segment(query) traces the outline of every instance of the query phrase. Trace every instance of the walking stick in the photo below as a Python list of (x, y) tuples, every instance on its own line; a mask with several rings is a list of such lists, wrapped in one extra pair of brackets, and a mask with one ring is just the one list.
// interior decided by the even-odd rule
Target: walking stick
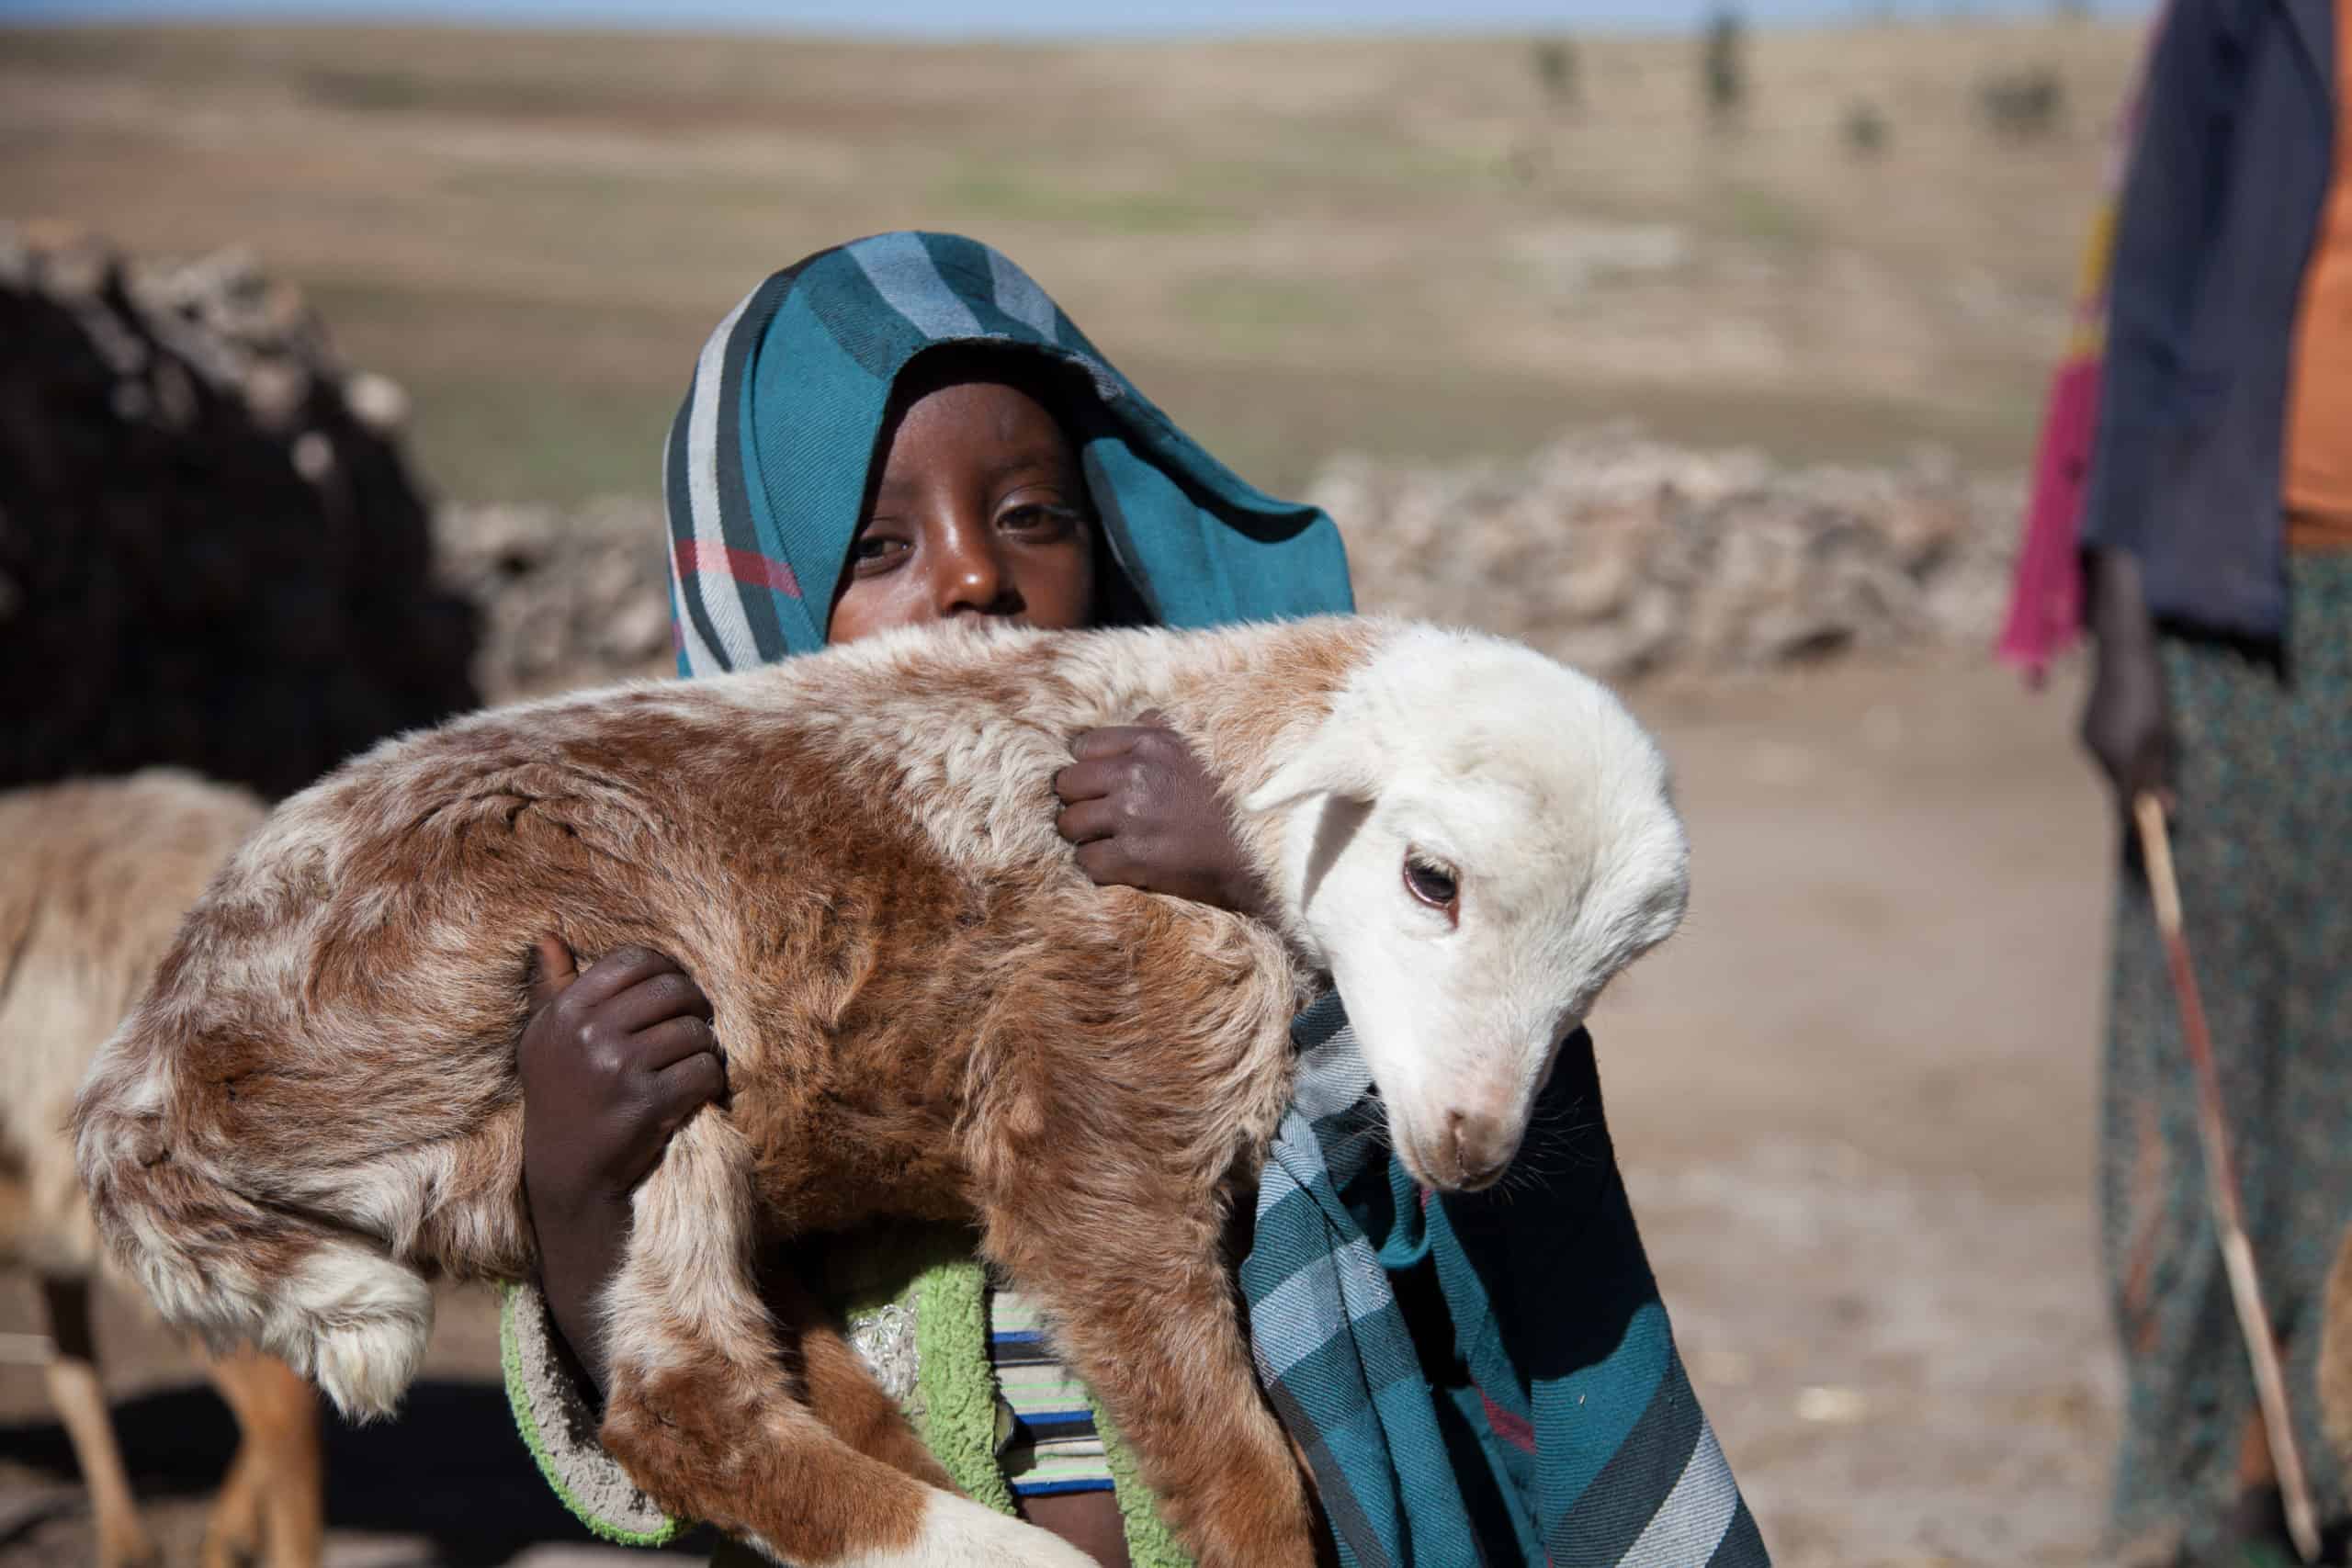
[(2143, 792), (2133, 805), (2155, 912), (2180, 1010), (2184, 1034), (2198, 1083), (2200, 1131), (2209, 1194), (2237, 1316), (2252, 1363), (2257, 1394), (2292, 1543), (2304, 1563), (2316, 1562), (2321, 1548), (2315, 1510), (2293, 1430), (2277, 1346), (2264, 1303), (2251, 1246), (2245, 1232), (2217, 1066), (2183, 929), (2182, 911), (2163, 806), (2154, 795)]

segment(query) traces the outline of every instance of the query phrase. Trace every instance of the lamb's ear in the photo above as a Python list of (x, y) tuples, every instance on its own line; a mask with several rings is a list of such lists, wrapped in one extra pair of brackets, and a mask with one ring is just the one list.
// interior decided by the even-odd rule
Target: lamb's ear
[(1313, 795), (1336, 795), (1370, 805), (1377, 796), (1382, 777), (1379, 754), (1363, 725), (1329, 719), (1301, 750), (1282, 761), (1265, 783), (1239, 802), (1243, 810), (1255, 814), (1277, 810)]

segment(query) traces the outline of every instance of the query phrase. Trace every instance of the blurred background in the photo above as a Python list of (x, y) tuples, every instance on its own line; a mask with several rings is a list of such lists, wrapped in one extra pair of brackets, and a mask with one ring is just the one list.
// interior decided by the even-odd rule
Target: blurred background
[[(2076, 272), (2145, 18), (2108, 6), (1487, 4), (1077, 5), (599, 6), (32, 6), (0, 0), (0, 434), (32, 489), (0, 496), (0, 632), (19, 636), (74, 592), (112, 627), (124, 590), (42, 570), (74, 542), (9, 536), (8, 513), (123, 463), (91, 442), (76, 408), (153, 425), (135, 494), (86, 521), (111, 539), (297, 531), (343, 542), (416, 536), (414, 567), (350, 586), (345, 545), (283, 567), (337, 585), (308, 672), (368, 663), (332, 640), (371, 614), (378, 645), (432, 654), (490, 699), (666, 667), (659, 446), (704, 334), (760, 276), (825, 243), (905, 225), (968, 231), (1015, 256), (1153, 399), (1248, 479), (1327, 505), (1347, 532), (1363, 603), (1506, 630), (1619, 681), (1673, 755), (1695, 843), (1695, 904), (1685, 934), (1615, 987), (1595, 1026), (1622, 1159), (1693, 1377), (1779, 1562), (1792, 1568), (2092, 1562), (2117, 1382), (2096, 1269), (2091, 1132), (2111, 824), (2071, 737), (2079, 671), (2064, 663), (2038, 695), (1991, 660), (2046, 381), (2066, 346)], [(426, 1383), (399, 1425), (329, 1435), (331, 1562), (587, 1562), (603, 1553), (549, 1502), (503, 1412), (488, 1298), (450, 1296)], [(102, 1353), (133, 1480), (170, 1561), (189, 1561), (233, 1428), (179, 1351), (118, 1297), (101, 1314)], [(83, 1560), (92, 1526), (38, 1371), (0, 1364), (0, 1562)], [(317, 719), (328, 761), (406, 710), (359, 695), (361, 734)], [(25, 704), (72, 659), (64, 632), (9, 677)], [(0, 1334), (37, 1326), (31, 1291), (0, 1281)], [(292, 454), (299, 495), (226, 452)]]

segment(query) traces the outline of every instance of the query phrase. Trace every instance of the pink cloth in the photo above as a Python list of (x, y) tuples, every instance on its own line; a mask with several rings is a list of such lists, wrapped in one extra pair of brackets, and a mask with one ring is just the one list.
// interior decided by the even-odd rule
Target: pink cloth
[(2052, 378), (2024, 529), (2015, 564), (2011, 599), (1996, 652), (2004, 660), (2022, 668), (2030, 681), (2039, 685), (2050, 661), (2074, 641), (2082, 625), (2082, 576), (2077, 547), (2078, 529), (2097, 423), (2101, 362), (2095, 356), (2075, 355), (2064, 362)]
[[(2030, 495), (2015, 563), (2010, 603), (1996, 647), (1996, 657), (2021, 669), (2031, 684), (2039, 685), (2050, 664), (2082, 631), (2083, 587), (2078, 546), (2080, 523), (2096, 439), (2109, 286), (2120, 190), (2145, 100), (2145, 58), (2118, 125), (2106, 196), (2084, 250), (2071, 344), (2051, 383)], [(2165, 17), (2160, 8), (2152, 26), (2146, 49), (2152, 53)]]

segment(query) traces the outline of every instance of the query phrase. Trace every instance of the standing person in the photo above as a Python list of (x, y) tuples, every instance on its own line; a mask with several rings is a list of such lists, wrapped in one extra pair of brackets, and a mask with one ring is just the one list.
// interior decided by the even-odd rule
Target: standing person
[[(2176, 856), (2221, 1072), (2245, 1211), (2323, 1520), (2346, 1518), (2346, 1491), (2321, 1438), (2313, 1380), (2324, 1274), (2352, 1201), (2352, 141), (2339, 107), (2352, 73), (2352, 0), (2173, 0), (2153, 53), (2116, 232), (2104, 370), (2081, 536), (2096, 665), (2081, 730), (2128, 827), (2132, 798), (2152, 790), (2174, 802)], [(2106, 1270), (2128, 1374), (2111, 1526), (2133, 1562), (2204, 1565), (2290, 1562), (2267, 1446), (2207, 1201), (2190, 1069), (2146, 885), (2128, 851), (2117, 904), (2099, 1163)]]
[[(891, 233), (820, 253), (763, 283), (713, 333), (672, 434), (666, 470), (681, 673), (701, 676), (934, 619), (981, 617), (1062, 629), (1124, 621), (1183, 626), (1348, 608), (1351, 600), (1336, 531), (1321, 513), (1269, 499), (1213, 461), (1118, 375), (1028, 276), (988, 247), (947, 235)], [(1581, 1035), (1565, 1051), (1544, 1103), (1588, 1156), (1537, 1193), (1413, 1202), (1387, 1155), (1359, 1136), (1352, 1095), (1287, 1122), (1238, 1277), (1271, 1394), (1312, 1466), (1343, 1562), (1404, 1567), (1474, 1561), (1762, 1564), (1763, 1547), (1680, 1368), (1600, 1123), (1590, 1043)], [(592, 1528), (623, 1540), (661, 1540), (675, 1530), (594, 1448), (593, 1410), (605, 1360), (594, 1304), (628, 1232), (629, 1194), (677, 1126), (723, 1090), (723, 1070), (688, 954), (607, 953), (573, 976), (571, 953), (543, 944), (535, 1014), (522, 1039), (526, 1185), (545, 1291), (510, 1293), (505, 1325), (510, 1395), (542, 1468)], [(1082, 1387), (1060, 1369), (1018, 1294), (985, 1280), (965, 1232), (796, 1243), (790, 1269), (831, 1301), (939, 1461), (971, 1496), (1022, 1513), (1108, 1563), (1165, 1568), (1184, 1562)], [(1261, 895), (1241, 870), (1222, 799), (1181, 739), (1148, 722), (1075, 738), (1073, 764), (1056, 778), (1061, 829), (1091, 877), (1247, 910)], [(1345, 1018), (1328, 998), (1295, 1026), (1309, 1077), (1348, 1044)], [(1339, 1269), (1366, 1247), (1384, 1265), (1374, 1284)]]

